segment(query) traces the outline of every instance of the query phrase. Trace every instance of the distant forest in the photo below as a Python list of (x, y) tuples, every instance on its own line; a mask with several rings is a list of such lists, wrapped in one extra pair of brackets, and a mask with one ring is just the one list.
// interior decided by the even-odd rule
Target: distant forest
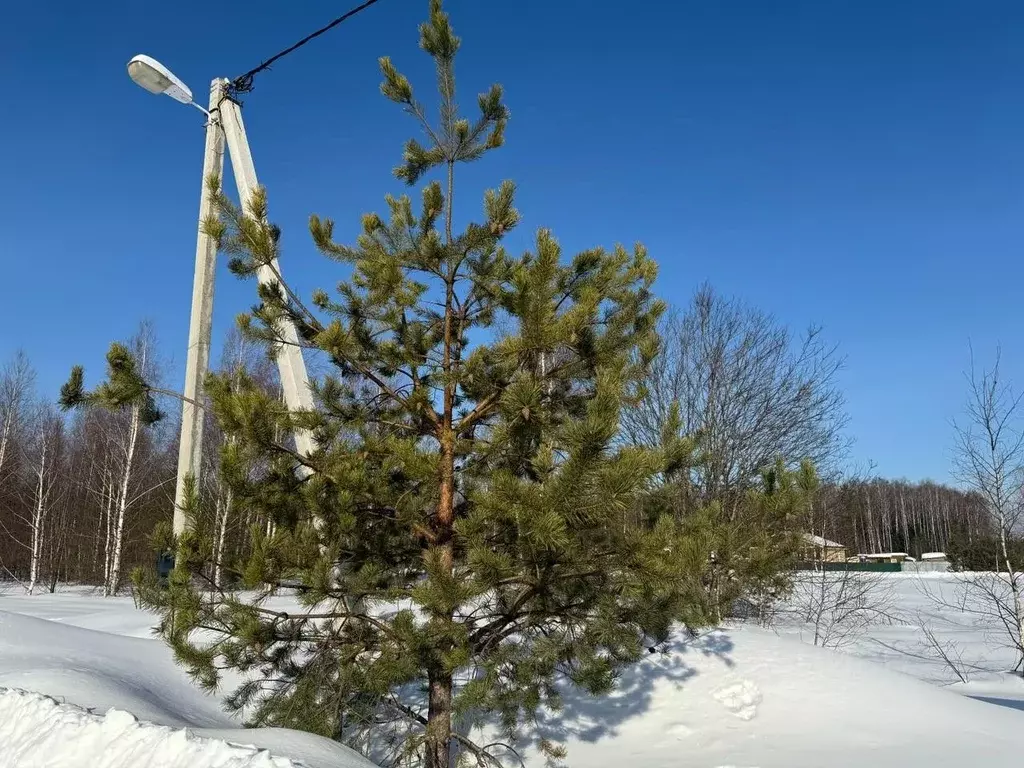
[(815, 512), (813, 532), (844, 545), (849, 555), (874, 552), (904, 552), (915, 557), (925, 552), (945, 551), (953, 542), (968, 542), (991, 535), (991, 522), (980, 495), (932, 482), (911, 483), (905, 480), (872, 479), (852, 481), (826, 485), (820, 492)]
[[(657, 443), (674, 408), (685, 434), (697, 435), (701, 460), (694, 465), (691, 481), (700, 503), (723, 502), (759, 482), (760, 472), (781, 457), (792, 465), (809, 458), (824, 478), (808, 518), (797, 523), (804, 529), (845, 545), (848, 554), (898, 550), (914, 556), (992, 537), (996, 530), (982, 496), (936, 483), (872, 478), (843, 479), (841, 468), (849, 450), (843, 395), (835, 377), (843, 362), (816, 327), (797, 335), (770, 316), (703, 286), (686, 307), (671, 311), (662, 328), (664, 347), (653, 370), (646, 399), (622, 416), (622, 438), (643, 444)], [(132, 407), (112, 412), (93, 407), (66, 413), (40, 394), (29, 356), (19, 353), (0, 365), (0, 578), (17, 581), (34, 590), (54, 588), (59, 581), (96, 584), (113, 593), (126, 584), (134, 566), (153, 567), (157, 555), (150, 538), (160, 523), (169, 524), (172, 514), (181, 402), (161, 397), (166, 417), (150, 428)], [(239, 519), (220, 473), (220, 452), (225, 440), (211, 417), (206, 420), (199, 524), (212, 533), (221, 560), (244, 557), (254, 526), (273, 526), (270, 520)], [(279, 391), (275, 366), (258, 346), (234, 330), (225, 343), (218, 370), (246, 373), (271, 393)], [(168, 377), (154, 329), (145, 323), (128, 343), (149, 381), (161, 386)], [(103, 374), (98, 361), (91, 361), (87, 372), (94, 380)]]

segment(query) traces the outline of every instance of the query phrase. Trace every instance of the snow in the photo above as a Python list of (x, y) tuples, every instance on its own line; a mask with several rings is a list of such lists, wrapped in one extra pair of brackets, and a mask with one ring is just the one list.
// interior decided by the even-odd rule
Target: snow
[(866, 553), (857, 555), (858, 558), (869, 560), (876, 559), (882, 559), (901, 558), (914, 560), (906, 552), (882, 552), (880, 553)]
[(0, 743), (4, 744), (0, 758), (0, 768), (34, 766), (50, 768), (77, 767), (87, 758), (91, 768), (133, 768), (144, 765), (148, 768), (190, 768), (198, 764), (230, 768), (291, 768), (297, 764), (287, 759), (272, 757), (267, 751), (193, 736), (184, 730), (139, 723), (131, 714), (112, 709), (102, 717), (38, 694), (15, 690), (0, 692)]
[[(938, 686), (951, 686), (959, 681), (954, 672), (930, 651), (921, 627), (928, 626), (938, 640), (956, 653), (973, 684), (1001, 683), (1015, 663), (1014, 651), (1005, 642), (1006, 631), (995, 616), (985, 617), (959, 610), (961, 585), (973, 575), (942, 572), (862, 574), (874, 584), (875, 602), (886, 605), (891, 618), (877, 620), (861, 634), (842, 644), (841, 651), (884, 666), (888, 670), (911, 676)], [(779, 633), (809, 640), (812, 633), (792, 617), (780, 616), (776, 629)]]
[[(303, 765), (309, 768), (367, 768), (374, 765), (353, 751), (327, 739), (287, 729), (245, 729), (220, 707), (219, 701), (193, 685), (161, 640), (152, 637), (153, 616), (135, 608), (129, 597), (104, 598), (86, 589), (61, 593), (29, 595), (11, 593), (0, 595), (0, 689), (19, 689), (46, 694), (67, 704), (107, 714), (112, 722), (96, 724), (73, 706), (52, 711), (53, 702), (20, 703), (5, 692), (0, 710), (20, 714), (10, 727), (30, 740), (43, 722), (62, 722), (60, 739), (95, 749), (86, 761), (80, 747), (73, 750), (75, 762), (59, 762), (66, 757), (56, 753), (51, 762), (26, 758), (20, 762), (4, 763), (12, 733), (0, 737), (0, 768), (10, 765), (41, 766), (166, 766), (188, 765), (194, 768)], [(137, 745), (129, 762), (118, 762), (120, 743), (105, 738), (130, 716), (168, 729), (131, 728), (131, 743)], [(186, 743), (185, 731), (204, 740), (182, 748), (189, 759), (183, 763), (166, 762), (154, 753), (150, 764), (138, 756), (170, 739), (176, 745)], [(296, 762), (251, 762), (255, 757), (237, 756), (242, 762), (221, 762), (227, 742), (270, 750), (273, 754)], [(40, 756), (52, 753), (46, 742), (38, 746)]]
[(930, 561), (945, 560), (947, 555), (943, 552), (926, 552), (921, 554), (920, 561)]
[[(579, 768), (677, 768), (850, 768), (919, 765), (948, 768), (977, 763), (988, 768), (1018, 766), (1024, 747), (1024, 679), (1004, 673), (1014, 657), (997, 643), (996, 628), (950, 610), (959, 574), (871, 574), (892, 596), (897, 616), (869, 627), (837, 652), (802, 643), (803, 628), (789, 616), (774, 630), (732, 625), (694, 638), (680, 636), (624, 673), (613, 695), (595, 698), (567, 689), (563, 711), (542, 713), (538, 726), (524, 729), (515, 745), (529, 768), (543, 764), (538, 742), (545, 737), (568, 747), (567, 764)], [(136, 609), (129, 598), (104, 598), (82, 589), (50, 595), (0, 594), (0, 689), (0, 706), (0, 767), (179, 768), (289, 768), (293, 766), (366, 768), (372, 764), (352, 751), (319, 737), (281, 729), (244, 729), (190, 683), (161, 641), (151, 637), (152, 616)], [(926, 622), (942, 642), (955, 642), (970, 673), (970, 682), (954, 684), (950, 669), (924, 652), (921, 627)], [(480, 733), (479, 738), (494, 741), (494, 733)]]
[(747, 626), (711, 632), (694, 641), (677, 638), (666, 653), (653, 654), (623, 676), (620, 691), (602, 700), (569, 693), (563, 713), (548, 718), (531, 736), (522, 753), (527, 765), (541, 764), (536, 745), (541, 736), (563, 741), (568, 749), (567, 764), (592, 768), (639, 764), (646, 768), (674, 768), (678, 766), (766, 768), (891, 768), (925, 764), (931, 768), (955, 768), (980, 761), (988, 768), (1019, 766), (1024, 743), (1024, 713), (975, 700), (887, 670), (881, 665), (812, 646), (757, 628)]

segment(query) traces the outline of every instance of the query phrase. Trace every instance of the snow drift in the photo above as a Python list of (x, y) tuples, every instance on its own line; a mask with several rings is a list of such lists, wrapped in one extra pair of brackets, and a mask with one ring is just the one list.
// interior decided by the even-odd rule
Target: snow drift
[[(135, 634), (146, 632), (154, 617), (136, 610), (129, 599), (66, 595), (38, 595), (24, 601), (17, 596), (0, 596), (0, 606), (39, 611), (46, 619), (0, 610), (0, 689), (20, 689), (58, 698), (72, 706), (59, 705), (47, 697), (28, 698), (13, 691), (0, 695), (0, 768), (138, 767), (242, 768), (281, 768), (294, 765), (309, 768), (375, 768), (373, 764), (351, 749), (312, 734), (277, 728), (245, 729), (222, 708), (218, 700), (193, 686), (161, 640), (113, 634), (120, 630)], [(69, 622), (104, 626), (108, 631), (87, 629)], [(14, 742), (24, 750), (17, 761), (11, 756)], [(269, 755), (256, 750), (266, 750), (290, 761), (273, 762)], [(66, 741), (75, 747), (63, 752), (55, 748)], [(52, 729), (60, 734), (52, 737), (41, 733)], [(82, 710), (108, 714), (101, 718)]]
[(192, 736), (185, 730), (140, 723), (126, 711), (110, 710), (102, 717), (36, 693), (5, 689), (0, 695), (0, 768), (78, 768), (84, 764), (92, 768), (194, 768), (198, 766), (224, 768), (295, 768), (298, 764), (250, 746), (239, 746), (217, 740)]
[(888, 670), (884, 666), (805, 644), (752, 626), (714, 631), (696, 640), (678, 639), (663, 653), (655, 653), (622, 676), (617, 692), (599, 699), (567, 691), (564, 711), (544, 717), (539, 727), (523, 737), (520, 752), (530, 766), (543, 764), (535, 745), (541, 737), (561, 742), (568, 748), (567, 764), (592, 768), (616, 768), (631, 765), (647, 768), (858, 768), (905, 768), (909, 766), (952, 768), (975, 764), (993, 768), (1017, 768), (1024, 752), (1024, 713), (972, 699)]

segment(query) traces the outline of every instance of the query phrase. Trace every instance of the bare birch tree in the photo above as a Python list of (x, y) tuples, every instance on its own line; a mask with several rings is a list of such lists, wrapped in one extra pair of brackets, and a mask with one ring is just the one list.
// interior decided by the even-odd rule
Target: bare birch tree
[[(152, 566), (153, 554), (149, 540), (155, 526), (170, 518), (176, 450), (173, 439), (174, 423), (137, 430), (126, 495), (124, 483), (124, 446), (131, 448), (131, 415), (126, 409), (116, 414), (101, 407), (102, 402), (82, 402), (83, 407), (67, 420), (44, 405), (53, 393), (39, 392), (28, 357), (21, 351), (0, 364), (0, 581), (16, 582), (27, 590), (56, 589), (58, 583), (66, 581), (110, 586), (118, 540), (120, 544), (117, 582), (134, 566)], [(235, 533), (229, 525), (225, 533), (224, 548), (237, 547)], [(116, 392), (104, 391), (99, 395), (112, 398)], [(147, 364), (155, 350), (149, 346)]]
[(694, 478), (695, 489), (703, 498), (728, 500), (759, 477), (759, 473), (780, 458), (792, 467), (809, 458), (826, 478), (838, 459), (843, 457), (849, 443), (843, 432), (847, 419), (837, 377), (843, 361), (815, 327), (799, 338), (769, 314), (717, 294), (708, 286), (701, 287), (685, 310), (670, 314), (662, 330), (664, 349), (657, 359), (648, 382), (648, 396), (623, 416), (623, 431), (631, 441), (642, 444), (657, 445), (673, 404), (678, 402), (685, 434), (696, 435), (705, 458)]
[(1021, 428), (1021, 396), (1001, 376), (999, 350), (991, 369), (977, 371), (972, 350), (970, 371), (966, 375), (968, 390), (963, 418), (954, 421), (955, 446), (954, 466), (958, 478), (982, 497), (998, 538), (998, 558), (996, 572), (971, 574), (964, 580), (965, 608), (997, 622), (1005, 631), (1008, 645), (1016, 651), (1016, 669), (1024, 671), (1024, 572), (1021, 564), (1011, 557), (1008, 541), (1018, 530), (1022, 519), (1024, 475), (1024, 432)]
[[(137, 400), (132, 404), (125, 407), (116, 422), (117, 426), (113, 439), (117, 480), (116, 487), (111, 488), (111, 502), (107, 517), (110, 544), (109, 566), (104, 586), (104, 595), (116, 594), (122, 580), (122, 563), (127, 516), (131, 507), (145, 494), (138, 489), (138, 457), (141, 434), (145, 424), (142, 402)], [(130, 344), (134, 358), (147, 381), (155, 383), (158, 377), (155, 352), (156, 342), (152, 324), (144, 321)]]
[(8, 468), (15, 438), (25, 418), (25, 412), (33, 393), (35, 381), (35, 373), (30, 364), (27, 355), (19, 350), (13, 358), (0, 372), (0, 484), (4, 484), (8, 477)]
[(57, 480), (60, 470), (64, 432), (64, 421), (49, 408), (43, 407), (35, 419), (34, 430), (35, 437), (30, 464), (32, 468), (32, 486), (31, 507), (28, 513), (29, 549), (29, 574), (27, 588), (29, 594), (33, 594), (42, 576), (42, 567), (49, 534), (53, 531), (50, 518), (57, 501), (57, 497), (62, 491)]

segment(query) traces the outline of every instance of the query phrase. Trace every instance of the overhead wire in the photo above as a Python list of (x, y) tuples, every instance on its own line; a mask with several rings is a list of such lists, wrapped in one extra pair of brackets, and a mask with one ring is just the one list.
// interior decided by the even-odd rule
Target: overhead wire
[(258, 66), (231, 80), (228, 86), (228, 92), (233, 97), (239, 94), (251, 92), (254, 86), (254, 79), (257, 74), (270, 68), (272, 64), (293, 52), (347, 20), (378, 2), (380, 0), (367, 0), (361, 4), (351, 9), (323, 27), (308, 35), (291, 46), (281, 51), (262, 62)]

